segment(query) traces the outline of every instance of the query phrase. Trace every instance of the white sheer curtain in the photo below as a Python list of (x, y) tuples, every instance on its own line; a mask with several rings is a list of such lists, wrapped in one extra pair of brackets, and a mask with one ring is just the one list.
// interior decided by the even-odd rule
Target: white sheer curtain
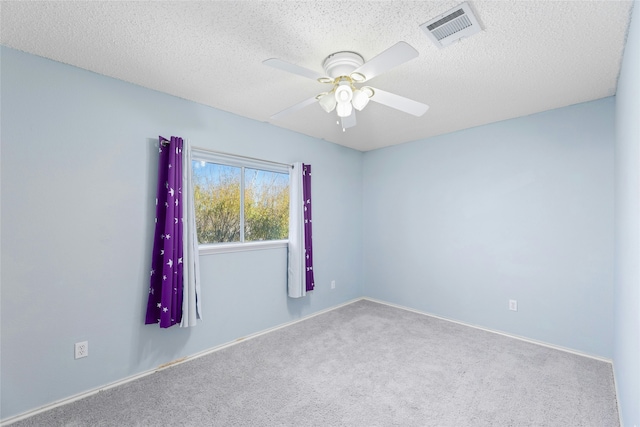
[(197, 233), (195, 221), (194, 192), (191, 161), (191, 146), (190, 141), (184, 141), (183, 152), (183, 243), (183, 284), (182, 319), (180, 325), (182, 327), (187, 327), (196, 326), (197, 320), (202, 318), (199, 265), (199, 255)]
[(289, 232), (288, 241), (288, 297), (297, 298), (306, 296), (306, 273), (304, 261), (305, 252), (304, 237), (304, 208), (302, 172), (302, 163), (296, 161), (293, 166), (290, 176), (289, 186), (290, 196)]
[(311, 184), (311, 164), (295, 163), (290, 174), (290, 212), (288, 245), (289, 249), (288, 270), (288, 295), (293, 298), (305, 297), (306, 293), (314, 290), (315, 283), (313, 265), (312, 219)]

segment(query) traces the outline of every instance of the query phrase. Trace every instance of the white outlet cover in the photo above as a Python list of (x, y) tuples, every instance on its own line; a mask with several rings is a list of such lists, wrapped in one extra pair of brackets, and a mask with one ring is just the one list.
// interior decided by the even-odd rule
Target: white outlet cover
[(518, 311), (517, 300), (509, 300), (509, 310), (514, 311)]
[(88, 341), (83, 341), (85, 342), (81, 342), (75, 343), (75, 359), (83, 358), (88, 356)]

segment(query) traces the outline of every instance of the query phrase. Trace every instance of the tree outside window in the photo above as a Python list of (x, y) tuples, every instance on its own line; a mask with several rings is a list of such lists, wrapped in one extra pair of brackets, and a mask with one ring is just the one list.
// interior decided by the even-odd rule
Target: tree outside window
[(289, 173), (278, 172), (249, 167), (220, 164), (197, 159), (192, 161), (196, 225), (199, 244), (208, 244), (231, 243), (288, 239), (289, 204)]

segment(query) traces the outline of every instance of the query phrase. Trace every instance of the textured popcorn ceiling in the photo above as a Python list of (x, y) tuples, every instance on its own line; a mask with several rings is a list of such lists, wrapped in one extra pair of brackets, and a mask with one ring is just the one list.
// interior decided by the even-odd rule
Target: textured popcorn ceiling
[[(471, 6), (484, 31), (449, 47), (438, 50), (418, 26), (458, 5), (462, 1), (245, 1), (121, 2), (117, 1), (1, 2), (1, 44), (261, 121), (364, 151), (614, 95), (632, 5), (631, 1), (470, 1)], [(373, 102), (357, 115), (358, 125), (344, 132), (337, 126), (335, 112), (327, 114), (315, 103), (279, 121), (270, 120), (271, 115), (327, 89), (326, 85), (262, 65), (264, 59), (277, 58), (321, 72), (323, 58), (337, 50), (357, 51), (367, 60), (401, 40), (419, 50), (419, 57), (369, 81), (369, 85), (423, 102), (432, 108), (419, 119)]]

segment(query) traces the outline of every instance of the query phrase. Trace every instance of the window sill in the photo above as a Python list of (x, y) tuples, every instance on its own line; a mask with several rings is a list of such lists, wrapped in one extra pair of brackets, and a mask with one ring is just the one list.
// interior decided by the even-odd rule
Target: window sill
[(286, 248), (288, 245), (288, 240), (275, 240), (271, 241), (262, 241), (239, 243), (228, 243), (199, 245), (199, 255), (207, 255), (223, 253), (228, 253), (249, 251), (282, 248)]

